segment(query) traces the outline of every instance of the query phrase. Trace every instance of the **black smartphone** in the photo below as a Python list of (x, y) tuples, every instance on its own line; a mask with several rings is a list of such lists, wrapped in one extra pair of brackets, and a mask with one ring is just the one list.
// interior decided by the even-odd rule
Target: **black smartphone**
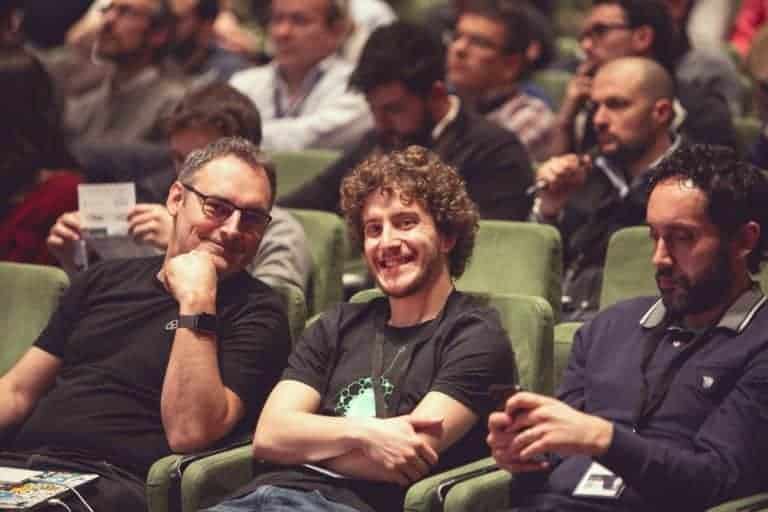
[(503, 410), (508, 399), (519, 391), (522, 391), (522, 387), (518, 384), (494, 384), (489, 387), (489, 392), (493, 402), (496, 406), (497, 410)]

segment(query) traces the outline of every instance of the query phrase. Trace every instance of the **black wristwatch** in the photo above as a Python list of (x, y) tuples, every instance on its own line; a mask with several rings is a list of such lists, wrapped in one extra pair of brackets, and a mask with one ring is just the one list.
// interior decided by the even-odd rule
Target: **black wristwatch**
[(207, 313), (201, 313), (194, 315), (181, 315), (179, 316), (177, 328), (187, 328), (211, 334), (216, 334), (217, 330), (217, 318), (215, 315)]

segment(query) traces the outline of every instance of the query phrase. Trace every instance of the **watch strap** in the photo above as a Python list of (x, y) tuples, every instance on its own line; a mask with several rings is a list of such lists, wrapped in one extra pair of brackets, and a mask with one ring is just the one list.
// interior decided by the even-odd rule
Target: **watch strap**
[(207, 333), (215, 334), (217, 331), (217, 327), (218, 321), (216, 315), (205, 313), (199, 313), (201, 314), (189, 315), (180, 315), (178, 321), (178, 328), (187, 328)]

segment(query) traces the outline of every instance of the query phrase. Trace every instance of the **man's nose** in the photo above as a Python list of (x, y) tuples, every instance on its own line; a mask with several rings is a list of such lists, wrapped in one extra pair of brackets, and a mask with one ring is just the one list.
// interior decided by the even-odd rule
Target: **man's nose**
[(667, 267), (673, 264), (672, 258), (666, 243), (663, 238), (659, 237), (655, 242), (652, 258), (653, 265), (658, 269)]
[(234, 210), (230, 215), (221, 225), (221, 229), (229, 236), (237, 235), (242, 234), (240, 225), (242, 213), (238, 210)]

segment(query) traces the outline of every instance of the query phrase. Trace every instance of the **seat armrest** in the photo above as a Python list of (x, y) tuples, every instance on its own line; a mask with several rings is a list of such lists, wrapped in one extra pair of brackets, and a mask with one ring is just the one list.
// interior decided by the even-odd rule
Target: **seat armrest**
[(443, 510), (447, 512), (457, 512), (470, 510), (474, 512), (490, 512), (505, 509), (509, 507), (510, 486), (514, 476), (506, 470), (497, 470), (474, 478), (465, 480), (453, 486), (447, 495)]
[(489, 457), (430, 476), (415, 483), (409, 488), (406, 495), (404, 508), (405, 512), (430, 512), (442, 510), (442, 502), (451, 487), (464, 479), (487, 473), (497, 469), (495, 461)]
[(172, 454), (156, 461), (151, 467), (148, 474), (146, 482), (146, 494), (148, 505), (148, 510), (152, 512), (169, 512), (171, 509), (171, 501), (178, 497), (171, 497), (171, 489), (174, 485), (171, 477), (182, 456), (177, 454)]
[(181, 512), (195, 512), (200, 508), (211, 506), (250, 481), (253, 477), (254, 462), (251, 445), (244, 446), (221, 452), (195, 461), (189, 464), (184, 472), (181, 484)]
[(768, 511), (768, 493), (761, 493), (748, 497), (730, 501), (712, 508), (708, 509), (708, 512), (763, 512)]

